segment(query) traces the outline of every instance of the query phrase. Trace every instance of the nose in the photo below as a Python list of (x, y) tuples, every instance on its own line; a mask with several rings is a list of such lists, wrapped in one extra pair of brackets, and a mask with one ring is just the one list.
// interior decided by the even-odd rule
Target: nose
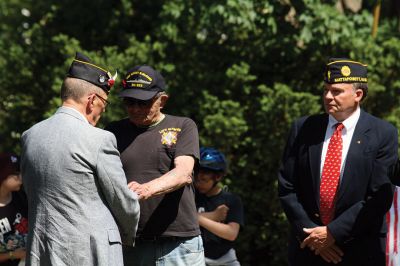
[(325, 93), (324, 97), (327, 99), (332, 99), (333, 97), (333, 96), (330, 90), (326, 90), (328, 91), (325, 91)]

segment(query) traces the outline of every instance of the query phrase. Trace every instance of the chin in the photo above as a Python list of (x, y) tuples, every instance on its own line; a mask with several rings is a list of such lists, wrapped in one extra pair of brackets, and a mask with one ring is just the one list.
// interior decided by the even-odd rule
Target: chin
[(150, 124), (148, 120), (144, 119), (131, 119), (132, 122), (136, 125), (140, 125), (145, 126), (149, 124)]
[(14, 191), (15, 191), (15, 192), (20, 190), (21, 189), (21, 185), (18, 186), (11, 190)]

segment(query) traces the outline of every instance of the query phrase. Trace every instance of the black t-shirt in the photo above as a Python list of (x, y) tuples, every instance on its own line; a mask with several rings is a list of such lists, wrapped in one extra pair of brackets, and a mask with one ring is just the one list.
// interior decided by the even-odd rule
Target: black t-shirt
[[(179, 156), (193, 156), (197, 161), (199, 157), (199, 146), (197, 126), (191, 119), (187, 118), (166, 115), (164, 119), (156, 126), (144, 128), (137, 127), (127, 119), (125, 119), (112, 123), (105, 128), (116, 135), (118, 148), (121, 154), (121, 159), (128, 182), (135, 181), (142, 184), (158, 178), (174, 168), (174, 159)], [(194, 199), (194, 188), (192, 183), (168, 194), (153, 197), (149, 199), (140, 202), (140, 218), (138, 228), (138, 235), (147, 236), (168, 236), (189, 237), (199, 235), (200, 233)]]
[[(27, 208), (27, 204), (25, 196), (22, 192), (12, 192), (12, 201), (5, 206), (0, 207), (0, 253), (5, 253), (20, 248), (25, 248), (26, 240), (28, 231)], [(0, 265), (5, 265), (9, 266), (14, 265), (18, 265), (19, 260), (10, 260), (0, 263)]]
[[(225, 204), (229, 209), (226, 219), (224, 223), (236, 222), (242, 227), (244, 224), (243, 206), (240, 197), (236, 195), (229, 192), (221, 191), (220, 193), (214, 196), (208, 197), (203, 194), (196, 193), (196, 206), (199, 213), (203, 212), (207, 212), (214, 211), (219, 205)], [(207, 258), (216, 259), (222, 256), (227, 253), (229, 249), (233, 248), (233, 242), (219, 237), (205, 229), (206, 228), (201, 227), (201, 231), (204, 244), (205, 255)]]

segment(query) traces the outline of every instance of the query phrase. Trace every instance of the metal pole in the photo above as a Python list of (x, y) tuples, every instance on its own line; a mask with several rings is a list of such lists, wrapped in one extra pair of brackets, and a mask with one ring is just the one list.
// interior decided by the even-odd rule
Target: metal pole
[(373, 20), (372, 33), (372, 37), (375, 38), (377, 34), (378, 29), (379, 19), (381, 7), (381, 0), (377, 0), (377, 2), (373, 10)]

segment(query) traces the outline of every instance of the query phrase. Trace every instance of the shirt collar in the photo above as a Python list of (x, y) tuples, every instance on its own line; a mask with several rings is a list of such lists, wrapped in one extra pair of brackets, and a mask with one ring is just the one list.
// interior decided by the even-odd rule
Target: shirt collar
[[(358, 107), (355, 112), (354, 112), (346, 119), (342, 122), (341, 122), (346, 130), (347, 131), (351, 130), (355, 127), (360, 116), (361, 110), (360, 112), (360, 107)], [(328, 126), (330, 128), (334, 127), (337, 123), (340, 123), (331, 115), (329, 115), (329, 119)]]

